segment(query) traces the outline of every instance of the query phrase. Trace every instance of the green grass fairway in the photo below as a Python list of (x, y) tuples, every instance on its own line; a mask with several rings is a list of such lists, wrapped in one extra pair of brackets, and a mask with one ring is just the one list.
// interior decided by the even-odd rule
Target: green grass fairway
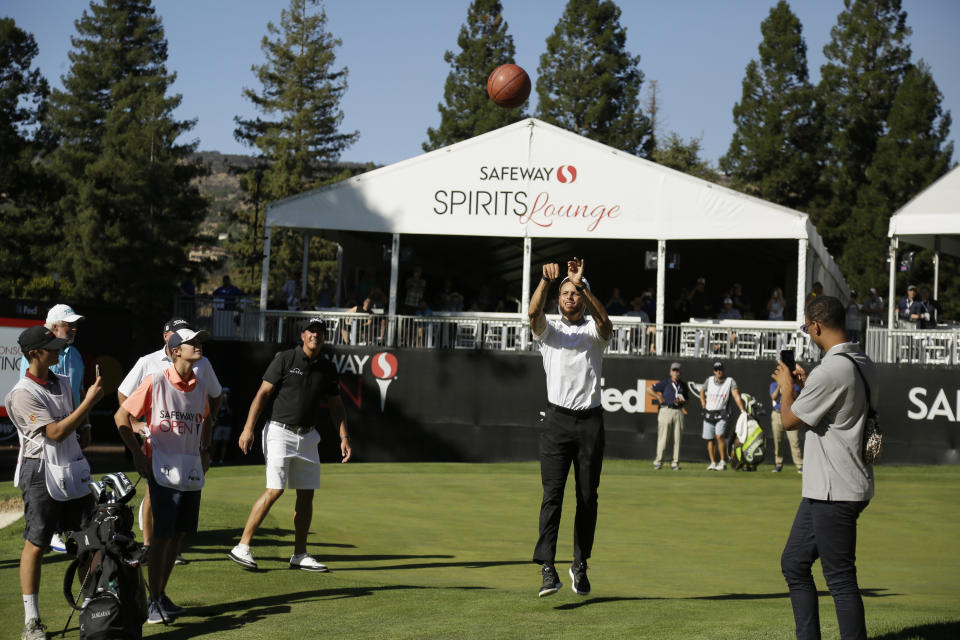
[[(686, 463), (682, 472), (653, 471), (650, 462), (607, 460), (600, 487), (600, 518), (590, 573), (594, 593), (582, 598), (569, 589), (574, 505), (571, 477), (560, 535), (558, 566), (565, 588), (554, 596), (538, 599), (539, 569), (529, 561), (537, 535), (540, 483), (537, 463), (471, 464), (326, 464), (316, 501), (309, 549), (333, 569), (328, 575), (287, 569), (292, 546), (292, 492), (282, 496), (254, 540), (253, 551), (262, 569), (253, 573), (226, 558), (263, 484), (262, 466), (212, 469), (204, 490), (200, 531), (185, 551), (193, 563), (175, 569), (167, 594), (189, 610), (170, 626), (146, 625), (145, 635), (152, 638), (281, 639), (327, 638), (386, 639), (671, 638), (792, 639), (793, 618), (778, 560), (800, 498), (800, 477), (792, 471), (772, 475), (769, 464), (756, 473), (706, 472), (704, 464)], [(877, 497), (860, 518), (858, 565), (871, 639), (960, 638), (960, 564), (956, 550), (960, 528), (960, 467), (877, 467)], [(22, 520), (0, 531), (0, 619), (6, 621), (3, 637), (15, 638), (23, 623), (17, 569), (22, 543)], [(51, 633), (62, 630), (68, 611), (60, 592), (66, 556), (51, 553), (45, 560), (40, 607)], [(837, 638), (836, 619), (818, 564), (815, 568), (824, 638)], [(0, 501), (17, 493), (5, 482)], [(79, 636), (75, 616), (67, 637)]]

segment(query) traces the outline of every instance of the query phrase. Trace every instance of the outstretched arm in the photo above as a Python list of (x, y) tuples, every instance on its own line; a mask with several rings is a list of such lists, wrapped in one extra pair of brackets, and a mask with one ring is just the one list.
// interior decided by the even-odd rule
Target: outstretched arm
[(534, 335), (538, 336), (543, 332), (546, 327), (546, 320), (544, 310), (550, 288), (555, 280), (559, 277), (559, 265), (556, 263), (543, 264), (542, 271), (542, 276), (532, 296), (528, 312), (531, 329)]

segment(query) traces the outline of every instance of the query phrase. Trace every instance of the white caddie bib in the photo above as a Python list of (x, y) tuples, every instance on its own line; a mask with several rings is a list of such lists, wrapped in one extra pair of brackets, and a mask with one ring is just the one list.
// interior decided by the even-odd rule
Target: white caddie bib
[(183, 491), (193, 491), (201, 489), (205, 482), (200, 453), (206, 396), (205, 386), (199, 379), (191, 391), (181, 391), (161, 372), (152, 376), (152, 405), (149, 420), (152, 467), (155, 480), (160, 485)]
[[(46, 488), (51, 497), (58, 501), (67, 501), (88, 495), (90, 491), (88, 484), (91, 480), (90, 467), (82, 452), (74, 433), (59, 443), (43, 435), (42, 442), (25, 436), (18, 428), (17, 432), (20, 439), (20, 449), (14, 479), (14, 486), (18, 486), (25, 446), (24, 439), (41, 446), (41, 464), (44, 470)], [(60, 395), (50, 394), (45, 388), (26, 378), (19, 380), (10, 393), (19, 388), (27, 391), (46, 406), (51, 416), (57, 416), (58, 421), (68, 417), (74, 410), (71, 389), (67, 377), (57, 375), (56, 379), (60, 385)], [(10, 407), (9, 394), (4, 406)], [(15, 422), (20, 421), (15, 415)]]

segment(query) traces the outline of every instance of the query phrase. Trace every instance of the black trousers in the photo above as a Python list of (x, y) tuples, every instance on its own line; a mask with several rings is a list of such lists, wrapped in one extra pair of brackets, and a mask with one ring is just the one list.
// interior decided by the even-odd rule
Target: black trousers
[(563, 414), (548, 406), (540, 441), (540, 461), (543, 492), (539, 523), (539, 535), (532, 561), (541, 564), (554, 562), (565, 487), (569, 469), (573, 465), (576, 490), (576, 510), (574, 530), (574, 562), (584, 562), (590, 557), (594, 540), (598, 509), (598, 488), (601, 472), (605, 441), (602, 412), (598, 410), (589, 416), (581, 417)]
[(812, 565), (819, 556), (824, 577), (834, 600), (840, 636), (844, 640), (866, 640), (865, 618), (862, 598), (859, 591), (855, 564), (856, 556), (857, 519), (869, 502), (827, 501), (803, 498), (781, 558), (781, 569), (788, 585), (798, 640), (817, 640), (821, 639), (817, 592), (811, 570)]

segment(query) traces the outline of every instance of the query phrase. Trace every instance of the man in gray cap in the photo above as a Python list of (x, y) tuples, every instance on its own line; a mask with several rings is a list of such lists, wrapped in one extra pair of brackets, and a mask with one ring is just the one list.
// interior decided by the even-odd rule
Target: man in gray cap
[(655, 383), (652, 387), (647, 389), (647, 394), (657, 399), (659, 403), (657, 448), (654, 469), (658, 470), (662, 468), (662, 460), (671, 431), (673, 432), (673, 455), (671, 467), (675, 471), (680, 470), (679, 460), (680, 444), (684, 423), (684, 407), (689, 391), (687, 384), (681, 378), (681, 363), (673, 362), (670, 367), (669, 378)]

